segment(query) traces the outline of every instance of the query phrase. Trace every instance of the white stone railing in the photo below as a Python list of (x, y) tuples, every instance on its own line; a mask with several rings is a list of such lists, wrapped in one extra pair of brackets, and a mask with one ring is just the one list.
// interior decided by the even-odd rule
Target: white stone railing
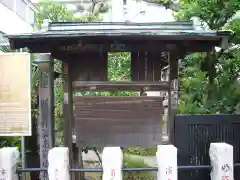
[[(211, 143), (209, 151), (210, 159), (211, 159), (212, 171), (210, 176), (212, 180), (233, 180), (234, 165), (233, 162), (233, 146), (225, 143)], [(177, 148), (172, 145), (159, 145), (157, 151), (156, 156), (158, 165), (157, 180), (178, 180), (177, 155)], [(49, 180), (70, 180), (69, 163), (69, 152), (68, 148), (64, 147), (55, 147), (48, 152), (48, 174)], [(123, 180), (122, 164), (123, 166), (123, 155), (120, 147), (105, 147), (103, 151), (102, 158), (103, 171), (102, 180)], [(17, 148), (13, 147), (6, 147), (0, 149), (0, 180), (18, 180), (17, 172), (17, 168), (19, 156), (19, 152)]]

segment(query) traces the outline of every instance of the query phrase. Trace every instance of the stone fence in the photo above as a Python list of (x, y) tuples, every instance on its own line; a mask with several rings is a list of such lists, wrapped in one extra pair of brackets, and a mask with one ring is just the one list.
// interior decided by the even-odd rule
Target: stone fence
[[(210, 175), (212, 180), (233, 180), (234, 165), (233, 162), (233, 148), (231, 145), (224, 143), (211, 143), (209, 151), (209, 155), (211, 160), (212, 171)], [(177, 153), (177, 148), (172, 145), (159, 145), (157, 151), (156, 156), (158, 164), (158, 168), (157, 177), (158, 180), (178, 180)], [(48, 152), (48, 180), (70, 180), (69, 163), (69, 152), (68, 148), (64, 147), (55, 147)], [(123, 162), (123, 155), (120, 147), (105, 147), (103, 151), (102, 158), (103, 171), (102, 180), (122, 180), (123, 176), (122, 168)], [(13, 147), (5, 147), (0, 149), (0, 180), (18, 180), (17, 172), (17, 168), (19, 160), (19, 152), (17, 148)]]

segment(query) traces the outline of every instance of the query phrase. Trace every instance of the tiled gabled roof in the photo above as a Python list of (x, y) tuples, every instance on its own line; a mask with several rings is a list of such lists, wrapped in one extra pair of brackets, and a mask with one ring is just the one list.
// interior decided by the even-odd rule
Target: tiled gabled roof
[(223, 36), (232, 34), (230, 31), (223, 31), (219, 32), (206, 30), (196, 27), (194, 23), (190, 21), (191, 22), (175, 22), (153, 23), (119, 23), (97, 22), (86, 23), (80, 22), (54, 22), (50, 23), (46, 31), (42, 31), (30, 34), (26, 34), (14, 35), (9, 36), (10, 40), (12, 39), (25, 38), (40, 38), (44, 37), (45, 38), (50, 37), (48, 38), (55, 37), (53, 38), (60, 37), (72, 37), (76, 36), (80, 37), (89, 36), (118, 36), (131, 35), (135, 36), (138, 35), (145, 36), (143, 35), (150, 36), (187, 36), (185, 35), (194, 36), (194, 35), (201, 36), (216, 36), (221, 35)]

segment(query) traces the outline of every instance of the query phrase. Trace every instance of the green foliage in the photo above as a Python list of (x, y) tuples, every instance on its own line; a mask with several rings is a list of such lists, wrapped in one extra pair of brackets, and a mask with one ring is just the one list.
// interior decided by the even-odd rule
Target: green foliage
[(125, 148), (124, 151), (125, 154), (139, 155), (144, 156), (154, 156), (156, 155), (157, 147), (149, 148), (144, 148), (136, 147), (134, 148)]
[(177, 19), (180, 20), (188, 20), (192, 17), (194, 16), (198, 17), (209, 26), (210, 29), (215, 29), (217, 30), (223, 27), (227, 21), (229, 19), (240, 9), (240, 5), (239, 0), (223, 0), (225, 1), (217, 0), (181, 0), (180, 3), (180, 10), (176, 15)]
[(38, 6), (38, 10), (39, 10), (36, 14), (36, 24), (38, 28), (40, 28), (42, 24), (44, 19), (48, 19), (54, 22), (69, 21), (78, 21), (83, 22), (96, 20), (99, 18), (98, 13), (86, 13), (88, 14), (80, 17), (75, 17), (73, 12), (68, 10), (66, 6), (63, 3), (54, 1), (52, 0), (41, 0)]
[(109, 68), (108, 75), (111, 81), (117, 81), (130, 80), (130, 67), (131, 63), (130, 58), (130, 53), (110, 53), (108, 59), (108, 64)]
[(0, 147), (18, 147), (20, 151), (21, 146), (20, 137), (1, 137), (0, 140)]
[[(148, 168), (149, 166), (144, 163), (144, 160), (138, 157), (133, 156), (125, 154), (123, 159), (125, 167), (130, 168)], [(130, 172), (124, 173), (124, 178), (122, 179), (129, 180), (127, 179), (142, 180), (153, 180), (154, 178), (151, 172), (147, 172), (142, 171), (138, 172)]]
[(58, 22), (59, 21), (72, 21), (73, 19), (73, 14), (70, 10), (69, 12), (66, 6), (65, 6), (61, 3), (55, 2), (51, 0), (41, 0), (38, 6), (38, 10), (39, 10), (36, 14), (36, 25), (40, 28), (42, 24), (44, 19), (48, 19), (52, 21)]
[[(240, 53), (239, 48), (234, 48), (230, 45), (231, 50), (227, 50), (221, 54), (214, 51), (208, 54), (204, 53), (196, 53), (188, 55), (181, 61), (180, 96), (178, 111), (183, 114), (218, 114), (227, 113), (232, 114), (239, 111), (240, 103), (239, 95), (240, 91), (239, 75), (240, 73), (240, 58), (239, 60)], [(174, 14), (178, 20), (189, 20), (192, 16), (199, 17), (202, 22), (207, 24), (210, 29), (218, 30), (225, 29), (233, 30), (235, 33), (234, 43), (239, 43), (240, 32), (239, 29), (240, 21), (237, 19), (231, 20), (232, 16), (240, 9), (240, 4), (238, 0), (213, 1), (201, 0), (182, 0), (180, 3), (180, 11)]]
[(232, 30), (235, 34), (235, 35), (232, 40), (234, 42), (232, 43), (239, 44), (240, 44), (240, 19), (236, 19), (232, 21), (228, 24), (228, 25), (224, 27), (224, 29), (228, 29)]

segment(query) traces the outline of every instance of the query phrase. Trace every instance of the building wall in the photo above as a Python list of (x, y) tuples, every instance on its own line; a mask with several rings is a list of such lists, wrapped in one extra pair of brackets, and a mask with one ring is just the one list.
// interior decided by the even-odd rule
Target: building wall
[(33, 31), (35, 9), (29, 1), (25, 0), (0, 0), (0, 31), (7, 34), (27, 33), (29, 33)]
[[(128, 20), (126, 21), (139, 22), (159, 22), (174, 21), (174, 19), (170, 10), (166, 10), (164, 6), (153, 3), (148, 3), (144, 1), (128, 0), (126, 0), (126, 5), (124, 5), (124, 0), (100, 0), (96, 2), (100, 2), (108, 5), (109, 8), (107, 12), (103, 14), (101, 14), (102, 17), (104, 22), (122, 22)], [(68, 8), (70, 10), (74, 12), (77, 16), (87, 13), (87, 12), (92, 4), (92, 0), (52, 0), (58, 2), (65, 4)], [(80, 5), (85, 10), (77, 10)], [(33, 3), (39, 3), (39, 0), (32, 0)]]
[(126, 0), (126, 5), (124, 5), (122, 0), (112, 0), (110, 6), (109, 10), (104, 16), (104, 21), (108, 22), (111, 21), (121, 21), (142, 22), (167, 22), (174, 21), (174, 19), (170, 10), (166, 10), (164, 6), (156, 4), (157, 3), (150, 3), (143, 1), (130, 0)]

